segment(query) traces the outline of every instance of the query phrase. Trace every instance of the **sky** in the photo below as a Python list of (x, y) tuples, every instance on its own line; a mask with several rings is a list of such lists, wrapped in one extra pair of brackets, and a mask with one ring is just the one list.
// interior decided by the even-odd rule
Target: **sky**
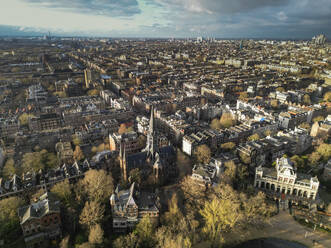
[(149, 37), (180, 38), (201, 36), (205, 37), (226, 38), (268, 38), (291, 39), (308, 39), (317, 34), (324, 33), (327, 37), (331, 37), (331, 0), (0, 0), (0, 36), (13, 35), (41, 35), (50, 32), (55, 35), (72, 36), (132, 37)]

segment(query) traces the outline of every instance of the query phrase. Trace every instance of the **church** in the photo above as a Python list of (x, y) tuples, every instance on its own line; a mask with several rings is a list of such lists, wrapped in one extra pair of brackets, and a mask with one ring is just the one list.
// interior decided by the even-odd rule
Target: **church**
[(123, 179), (127, 182), (129, 175), (130, 171), (134, 169), (139, 168), (143, 175), (149, 175), (152, 173), (155, 184), (162, 184), (166, 182), (169, 178), (173, 178), (177, 176), (176, 156), (176, 152), (173, 146), (171, 145), (159, 147), (158, 142), (158, 138), (159, 134), (155, 127), (154, 110), (152, 107), (149, 125), (149, 129), (147, 134), (146, 147), (140, 152), (131, 154), (127, 154), (123, 145), (120, 146), (120, 155), (119, 153), (121, 171)]

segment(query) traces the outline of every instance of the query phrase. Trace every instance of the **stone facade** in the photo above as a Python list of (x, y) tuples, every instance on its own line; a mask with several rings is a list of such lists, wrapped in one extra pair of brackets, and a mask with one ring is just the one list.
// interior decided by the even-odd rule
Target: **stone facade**
[(267, 168), (260, 166), (256, 168), (255, 181), (254, 183), (255, 187), (264, 190), (268, 193), (273, 192), (280, 194), (278, 195), (284, 194), (288, 198), (292, 199), (301, 198), (305, 200), (315, 200), (318, 190), (319, 186), (319, 182), (317, 177), (311, 177), (307, 175), (297, 173), (293, 166), (293, 164), (288, 158), (284, 158), (277, 159), (276, 165), (276, 169), (271, 168)]

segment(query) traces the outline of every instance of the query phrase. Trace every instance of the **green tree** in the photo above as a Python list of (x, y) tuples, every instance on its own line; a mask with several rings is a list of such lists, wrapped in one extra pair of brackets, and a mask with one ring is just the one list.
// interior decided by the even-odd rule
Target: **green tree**
[(142, 178), (141, 172), (139, 168), (134, 168), (136, 169), (131, 170), (129, 174), (129, 179), (130, 183), (133, 183), (134, 182), (138, 184), (139, 185), (141, 184)]
[(319, 145), (316, 150), (322, 157), (322, 158), (324, 161), (328, 161), (331, 156), (331, 144), (330, 144), (323, 143)]
[(291, 160), (297, 168), (303, 168), (305, 166), (305, 162), (304, 159), (303, 159), (299, 156), (297, 155), (295, 155), (291, 157)]
[(236, 166), (235, 164), (232, 160), (230, 161), (225, 162), (224, 166), (225, 166), (224, 176), (226, 180), (225, 181), (231, 184), (235, 181), (236, 177)]
[(146, 215), (140, 220), (135, 229), (135, 233), (136, 232), (138, 236), (142, 247), (154, 247), (154, 242), (155, 244), (154, 238), (154, 234), (155, 226), (152, 222), (150, 218)]
[(24, 200), (18, 197), (12, 197), (1, 200), (0, 201), (0, 237), (6, 241), (4, 242), (9, 242), (17, 239), (21, 234), (20, 221), (18, 216), (17, 211), (20, 207), (24, 206), (25, 204)]
[(211, 157), (211, 153), (210, 148), (206, 145), (204, 144), (197, 147), (194, 153), (196, 159), (199, 163), (208, 164), (210, 161)]
[(66, 206), (70, 206), (70, 203), (74, 200), (72, 192), (71, 187), (68, 180), (67, 179), (63, 181), (56, 184), (51, 188), (51, 192)]
[(9, 179), (10, 177), (11, 176), (17, 173), (17, 169), (15, 167), (15, 163), (13, 159), (14, 158), (8, 158), (2, 170), (2, 175), (5, 179)]

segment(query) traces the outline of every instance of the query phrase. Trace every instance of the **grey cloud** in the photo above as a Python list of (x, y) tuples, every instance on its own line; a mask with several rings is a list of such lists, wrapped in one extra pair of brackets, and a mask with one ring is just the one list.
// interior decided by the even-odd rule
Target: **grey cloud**
[(288, 4), (291, 0), (154, 0), (158, 3), (166, 5), (175, 5), (184, 9), (192, 12), (214, 14), (229, 14), (245, 12), (260, 8), (267, 7), (283, 6)]
[(58, 8), (62, 10), (66, 10), (74, 12), (92, 14), (96, 15), (115, 16), (130, 16), (135, 14), (139, 14), (141, 12), (139, 8), (137, 0), (24, 0), (24, 1), (37, 6), (47, 8)]

